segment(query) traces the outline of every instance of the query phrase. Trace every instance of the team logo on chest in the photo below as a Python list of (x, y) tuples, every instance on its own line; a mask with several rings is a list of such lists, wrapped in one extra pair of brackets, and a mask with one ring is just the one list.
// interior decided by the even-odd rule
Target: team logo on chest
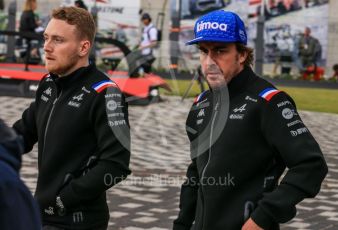
[(205, 110), (203, 109), (201, 109), (198, 114), (197, 117), (204, 117), (205, 115)]
[(82, 97), (84, 97), (84, 93), (80, 93), (80, 94), (73, 96), (71, 100), (68, 103), (68, 105), (73, 107), (78, 108), (80, 107), (82, 102), (84, 98)]
[(83, 100), (83, 98), (84, 94), (82, 93), (77, 96), (75, 96), (74, 95), (73, 100), (75, 100), (79, 102)]
[(240, 106), (242, 107), (236, 108), (233, 110), (235, 113), (240, 112), (242, 112), (246, 110), (246, 108), (245, 108), (247, 104), (243, 104), (245, 105)]
[(243, 120), (244, 116), (244, 113), (242, 112), (246, 111), (246, 108), (247, 104), (244, 104), (240, 106), (235, 108), (234, 110), (233, 108), (233, 112), (235, 112), (229, 115), (229, 119), (234, 120)]
[(41, 100), (45, 101), (46, 102), (49, 100), (52, 95), (52, 89), (53, 88), (49, 87), (45, 90), (44, 90), (41, 96)]

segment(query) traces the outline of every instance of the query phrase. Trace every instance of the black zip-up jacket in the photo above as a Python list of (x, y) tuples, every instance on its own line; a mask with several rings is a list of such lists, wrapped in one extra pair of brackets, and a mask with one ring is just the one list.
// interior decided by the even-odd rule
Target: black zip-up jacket
[[(35, 100), (23, 114), (22, 119), (14, 123), (15, 130), (24, 137), (25, 145), (25, 152), (31, 151), (34, 145), (38, 140), (38, 168), (39, 172), (35, 196), (39, 203), (44, 225), (48, 224), (69, 229), (86, 229), (104, 225), (108, 223), (109, 215), (105, 191), (125, 178), (130, 172), (129, 168), (130, 152), (130, 136), (127, 106), (124, 98), (116, 84), (94, 66), (90, 65), (79, 69), (69, 75), (60, 78), (52, 74), (47, 75), (40, 83), (37, 91)], [(61, 198), (65, 210), (56, 205), (56, 196)]]
[[(191, 142), (192, 162), (188, 168), (187, 175), (187, 181), (182, 185), (180, 200), (180, 211), (178, 217), (174, 222), (173, 230), (186, 230), (190, 229), (203, 230), (240, 230), (248, 218), (252, 218), (254, 222), (264, 229), (279, 229), (279, 223), (287, 222), (296, 215), (296, 204), (308, 197), (314, 197), (319, 191), (323, 180), (327, 172), (327, 166), (319, 146), (300, 118), (293, 101), (286, 93), (276, 90), (274, 86), (255, 75), (251, 69), (247, 67), (228, 84), (228, 88), (216, 92), (207, 91), (201, 94), (194, 103), (187, 119), (187, 133)], [(287, 167), (288, 171), (280, 182), (278, 181)]]

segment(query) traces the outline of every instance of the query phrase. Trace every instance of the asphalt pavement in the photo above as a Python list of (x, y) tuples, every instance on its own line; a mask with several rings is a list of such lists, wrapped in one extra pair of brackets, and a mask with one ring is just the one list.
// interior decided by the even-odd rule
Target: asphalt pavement
[[(185, 133), (185, 121), (192, 99), (182, 101), (177, 97), (166, 97), (163, 102), (144, 107), (140, 106), (131, 106), (129, 110), (132, 136), (132, 152), (131, 163), (132, 175), (125, 181), (109, 190), (108, 197), (110, 212), (110, 218), (109, 229), (140, 230), (163, 230), (172, 228), (172, 221), (177, 217), (180, 188), (181, 183), (183, 182), (186, 169), (189, 162), (189, 142)], [(291, 221), (281, 226), (283, 230), (301, 229), (306, 230), (338, 229), (338, 115), (313, 112), (301, 111), (300, 115), (321, 146), (329, 167), (329, 173), (324, 182), (320, 193), (316, 198), (303, 200), (297, 207), (298, 212), (296, 217)], [(10, 125), (20, 117), (22, 112), (32, 100), (16, 97), (0, 97), (0, 116)], [(23, 165), (21, 171), (22, 178), (31, 191), (34, 192), (37, 178), (37, 151), (36, 146), (33, 151), (23, 156)]]

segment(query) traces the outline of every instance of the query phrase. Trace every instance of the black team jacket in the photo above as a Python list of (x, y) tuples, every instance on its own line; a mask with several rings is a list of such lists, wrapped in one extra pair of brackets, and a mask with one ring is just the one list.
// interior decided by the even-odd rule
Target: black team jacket
[[(60, 78), (52, 74), (45, 76), (39, 85), (34, 102), (24, 112), (21, 120), (17, 121), (13, 126), (17, 133), (23, 136), (25, 144), (25, 152), (31, 151), (34, 145), (38, 140), (38, 168), (39, 172), (35, 196), (40, 206), (44, 226), (51, 225), (69, 229), (84, 229), (102, 226), (108, 223), (109, 215), (105, 191), (125, 178), (130, 172), (129, 168), (130, 152), (130, 135), (127, 104), (119, 88), (108, 77), (93, 66), (89, 66), (80, 68), (69, 75)], [(61, 198), (64, 208), (56, 205), (56, 196)]]
[[(192, 163), (188, 167), (186, 182), (182, 185), (180, 200), (180, 211), (178, 217), (174, 222), (173, 230), (186, 230), (190, 229), (203, 230), (239, 230), (250, 216), (262, 229), (279, 229), (279, 224), (291, 220), (296, 214), (296, 204), (308, 197), (314, 197), (319, 191), (323, 180), (328, 170), (322, 153), (319, 146), (299, 116), (294, 101), (285, 93), (276, 89), (273, 85), (255, 75), (251, 68), (245, 67), (243, 71), (233, 78), (226, 89), (215, 91), (206, 91), (199, 96), (194, 103), (187, 119), (187, 131), (191, 144)], [(280, 180), (281, 176), (287, 167), (288, 169), (284, 177)]]

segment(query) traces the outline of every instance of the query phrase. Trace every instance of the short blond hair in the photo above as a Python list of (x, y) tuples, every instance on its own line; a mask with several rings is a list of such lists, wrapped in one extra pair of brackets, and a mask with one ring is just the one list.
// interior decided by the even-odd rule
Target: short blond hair
[(65, 21), (67, 23), (71, 25), (75, 25), (78, 35), (80, 39), (88, 39), (93, 45), (94, 41), (96, 32), (96, 27), (95, 22), (92, 16), (87, 10), (77, 7), (72, 6), (70, 7), (61, 7), (54, 10), (53, 10), (52, 14), (52, 18)]

